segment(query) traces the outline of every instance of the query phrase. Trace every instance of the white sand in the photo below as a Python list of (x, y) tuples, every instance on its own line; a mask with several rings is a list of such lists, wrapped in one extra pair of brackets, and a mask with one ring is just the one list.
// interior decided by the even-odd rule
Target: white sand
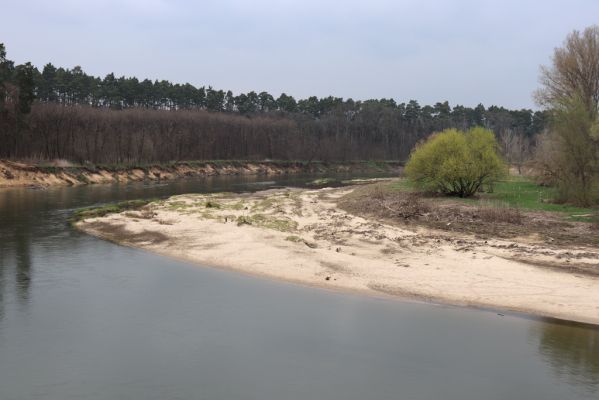
[[(599, 324), (599, 278), (591, 276), (537, 266), (525, 261), (566, 263), (565, 259), (578, 255), (575, 263), (598, 264), (597, 249), (559, 249), (502, 240), (485, 241), (423, 229), (410, 230), (356, 217), (338, 209), (334, 202), (351, 188), (312, 190), (285, 189), (248, 195), (183, 195), (150, 205), (148, 210), (115, 214), (78, 223), (79, 228), (96, 236), (209, 266), (231, 269), (310, 285), (428, 300), (451, 304), (487, 307)], [(251, 225), (237, 225), (241, 216), (251, 219)], [(206, 207), (207, 200), (220, 207)]]

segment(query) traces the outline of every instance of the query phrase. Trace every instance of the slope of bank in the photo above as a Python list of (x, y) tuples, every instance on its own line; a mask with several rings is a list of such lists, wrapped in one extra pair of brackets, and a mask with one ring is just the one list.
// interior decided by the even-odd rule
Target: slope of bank
[[(312, 190), (286, 189), (239, 195), (227, 194), (195, 194), (175, 196), (165, 200), (153, 202), (137, 210), (97, 217), (91, 215), (76, 224), (79, 229), (105, 239), (206, 265), (316, 286), (420, 299), (457, 305), (487, 307), (599, 324), (599, 252), (596, 248), (580, 246), (558, 247), (522, 238), (504, 239), (482, 239), (463, 233), (445, 232), (427, 227), (382, 222), (373, 218), (356, 216), (340, 209), (336, 204), (354, 189), (350, 188)], [(578, 269), (567, 268), (572, 263), (587, 267)]]
[(156, 181), (218, 175), (276, 175), (309, 173), (374, 172), (397, 172), (401, 169), (402, 163), (389, 161), (381, 162), (364, 161), (344, 162), (315, 162), (269, 161), (256, 162), (252, 161), (236, 161), (176, 162), (165, 164), (152, 164), (140, 166), (75, 166), (35, 165), (14, 161), (0, 160), (0, 187), (33, 186), (40, 187), (58, 185), (73, 185), (151, 180)]

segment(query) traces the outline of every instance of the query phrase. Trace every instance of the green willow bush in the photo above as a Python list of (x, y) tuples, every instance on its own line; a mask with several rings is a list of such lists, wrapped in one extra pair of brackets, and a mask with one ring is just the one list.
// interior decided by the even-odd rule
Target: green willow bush
[(449, 129), (433, 135), (425, 142), (417, 146), (412, 152), (405, 170), (407, 176), (423, 189), (435, 191), (448, 195), (463, 197), (470, 197), (486, 185), (491, 185), (506, 174), (507, 169), (498, 152), (498, 145), (492, 131), (481, 127), (475, 127), (465, 132), (454, 129)]

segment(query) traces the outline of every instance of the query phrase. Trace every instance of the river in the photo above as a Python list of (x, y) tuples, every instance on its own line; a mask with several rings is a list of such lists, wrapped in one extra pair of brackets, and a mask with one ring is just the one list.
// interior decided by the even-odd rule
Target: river
[(305, 177), (221, 177), (156, 184), (100, 185), (33, 190), (24, 188), (0, 190), (0, 399), (205, 399), (209, 400), (378, 399), (450, 400), (485, 399), (599, 399), (599, 328), (487, 311), (341, 293), (252, 277), (228, 271), (197, 266), (96, 239), (72, 229), (66, 219), (77, 208), (126, 199), (158, 197), (190, 192), (243, 191), (286, 185), (299, 185), (311, 178)]

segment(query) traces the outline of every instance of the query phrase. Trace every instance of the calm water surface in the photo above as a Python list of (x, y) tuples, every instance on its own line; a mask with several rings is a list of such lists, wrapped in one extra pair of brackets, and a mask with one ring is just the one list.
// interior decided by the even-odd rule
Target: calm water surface
[(493, 312), (413, 303), (333, 292), (255, 278), (220, 270), (203, 268), (96, 239), (70, 229), (65, 221), (74, 209), (111, 201), (194, 192), (252, 190), (286, 184), (301, 184), (305, 178), (278, 178), (277, 182), (252, 182), (251, 178), (224, 178), (157, 184), (108, 185), (44, 190), (14, 189), (0, 191), (0, 399), (224, 399), (321, 399), (456, 399), (599, 399), (599, 329), (515, 316), (500, 316)]

